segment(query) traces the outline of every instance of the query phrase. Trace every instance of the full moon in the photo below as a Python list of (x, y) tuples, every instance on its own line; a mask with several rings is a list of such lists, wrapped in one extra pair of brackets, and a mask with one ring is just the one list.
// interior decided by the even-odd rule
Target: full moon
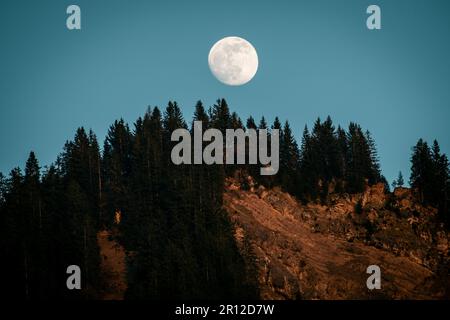
[(214, 76), (220, 81), (225, 84), (233, 86), (237, 86), (242, 85), (250, 81), (256, 74), (258, 67), (258, 57), (255, 48), (246, 40), (242, 38), (233, 36), (224, 38), (215, 43), (209, 52), (208, 61), (209, 67)]

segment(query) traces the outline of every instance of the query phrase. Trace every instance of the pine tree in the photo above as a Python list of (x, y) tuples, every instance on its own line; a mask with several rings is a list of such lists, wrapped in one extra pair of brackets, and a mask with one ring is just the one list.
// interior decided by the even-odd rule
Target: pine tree
[(40, 176), (40, 168), (34, 152), (32, 152), (34, 151), (30, 152), (29, 157), (26, 163), (25, 170), (25, 183), (29, 183), (31, 184), (38, 185), (39, 184)]
[(433, 166), (431, 154), (428, 144), (421, 139), (420, 138), (416, 145), (413, 149), (413, 154), (411, 158), (411, 162), (412, 164), (411, 169), (410, 184), (412, 188), (416, 190), (419, 196), (420, 201), (424, 202), (428, 202), (432, 195), (432, 187)]
[(28, 283), (30, 288), (30, 295), (38, 297), (42, 295), (41, 287), (42, 269), (45, 262), (41, 258), (43, 254), (42, 241), (42, 206), (40, 192), (40, 168), (34, 152), (30, 152), (28, 159), (25, 166), (25, 172), (23, 189), (24, 191), (24, 200), (22, 204), (23, 210), (24, 234), (22, 234), (25, 258), (27, 262)]
[(342, 193), (345, 189), (345, 179), (347, 172), (348, 155), (349, 151), (347, 137), (345, 130), (338, 126), (336, 133), (337, 147), (337, 153), (338, 151), (337, 159), (337, 163), (336, 168), (337, 166), (336, 179), (337, 177), (336, 186), (336, 191)]
[(445, 154), (441, 154), (440, 149), (439, 143), (434, 139), (431, 152), (432, 158), (433, 168), (432, 187), (430, 201), (438, 207), (440, 216), (442, 221), (446, 222), (447, 227), (450, 227), (449, 192), (450, 186), (450, 175), (448, 158)]
[(209, 122), (209, 118), (205, 110), (201, 101), (198, 101), (195, 107), (194, 115), (193, 117), (193, 121), (201, 121), (202, 123), (202, 127), (207, 129), (208, 127)]
[(251, 115), (247, 120), (246, 124), (246, 128), (249, 129), (257, 129), (257, 126), (255, 121), (253, 117)]
[(264, 116), (263, 115), (259, 123), (258, 128), (259, 129), (268, 129), (268, 126)]
[(341, 169), (339, 166), (339, 147), (337, 143), (336, 135), (334, 126), (330, 117), (329, 116), (322, 124), (319, 117), (314, 125), (312, 133), (312, 146), (314, 155), (315, 171), (317, 172), (319, 179), (318, 183), (321, 185), (320, 191), (322, 200), (324, 200), (328, 194), (330, 184), (335, 182), (336, 178), (340, 173)]
[(218, 99), (212, 108), (210, 114), (210, 119), (213, 128), (217, 128), (218, 129), (224, 134), (226, 130), (227, 129), (231, 128), (231, 117), (229, 108), (227, 102), (223, 99)]
[(442, 221), (446, 223), (447, 227), (450, 226), (449, 199), (449, 168), (448, 159), (446, 155), (441, 154), (438, 142), (434, 140), (431, 150), (426, 142), (420, 139), (413, 148), (413, 153), (411, 159), (411, 172), (410, 183), (413, 189), (416, 191), (421, 202), (435, 206), (439, 209), (439, 215)]
[[(275, 117), (274, 121), (271, 128), (273, 132), (274, 128), (275, 129), (279, 131), (279, 136), (280, 158), (281, 156), (281, 146), (282, 148), (284, 138), (282, 126), (280, 121), (278, 117)], [(274, 182), (273, 180), (274, 185), (276, 185), (281, 186), (282, 184), (281, 174), (280, 169), (276, 176), (273, 178)], [(281, 162), (281, 157), (280, 160)]]
[(404, 183), (404, 181), (403, 176), (401, 171), (399, 171), (398, 177), (396, 183), (397, 187), (403, 187)]
[(377, 151), (375, 142), (371, 135), (371, 133), (367, 130), (365, 134), (365, 136), (367, 143), (369, 153), (368, 172), (368, 179), (369, 185), (371, 185), (380, 182), (381, 175), (380, 168), (378, 153)]
[(351, 193), (355, 193), (363, 191), (367, 183), (370, 184), (375, 183), (379, 181), (378, 173), (378, 167), (376, 160), (375, 148), (371, 141), (371, 137), (364, 134), (360, 126), (354, 123), (350, 123), (347, 137), (349, 149), (348, 150), (347, 177), (347, 191)]
[(440, 151), (440, 147), (438, 142), (434, 139), (433, 144), (431, 151), (433, 176), (432, 179), (432, 188), (431, 192), (432, 198), (432, 202), (437, 203), (442, 197), (445, 191), (446, 187), (446, 182), (448, 179), (448, 161), (446, 155), (442, 155)]
[(280, 146), (280, 169), (281, 181), (282, 185), (289, 193), (294, 194), (298, 192), (297, 188), (298, 184), (299, 167), (300, 163), (300, 153), (297, 144), (293, 135), (288, 121), (286, 121), (283, 128), (283, 138), (282, 143)]
[(105, 187), (105, 195), (107, 203), (106, 210), (106, 219), (110, 224), (113, 220), (113, 216), (116, 211), (121, 212), (123, 216), (126, 216), (125, 208), (128, 204), (129, 191), (127, 188), (127, 182), (129, 178), (131, 170), (131, 159), (132, 137), (129, 127), (122, 119), (115, 121), (113, 125), (109, 128), (104, 145), (102, 164), (106, 173), (103, 179)]
[(103, 189), (102, 176), (101, 174), (102, 170), (101, 166), (102, 162), (101, 158), (100, 149), (96, 136), (92, 130), (89, 130), (88, 139), (89, 143), (88, 156), (89, 180), (89, 190), (90, 200), (92, 204), (92, 210), (97, 213), (92, 216), (93, 220), (97, 223), (103, 220), (103, 213), (105, 209), (103, 201)]
[(280, 130), (280, 132), (282, 131), (281, 124), (281, 123), (278, 117), (275, 117), (274, 124), (273, 122), (272, 129), (276, 129)]
[(299, 189), (299, 196), (302, 201), (305, 202), (312, 199), (316, 199), (318, 195), (317, 181), (318, 181), (317, 173), (315, 169), (316, 165), (314, 162), (314, 157), (312, 145), (312, 139), (307, 126), (305, 125), (303, 132), (301, 144), (300, 156)]
[(243, 123), (239, 117), (236, 112), (233, 112), (231, 116), (231, 128), (236, 130), (237, 129), (244, 129)]

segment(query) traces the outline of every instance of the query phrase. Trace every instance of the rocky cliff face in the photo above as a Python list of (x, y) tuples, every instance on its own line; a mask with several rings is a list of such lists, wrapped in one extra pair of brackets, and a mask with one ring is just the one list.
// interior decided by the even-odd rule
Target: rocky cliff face
[[(364, 193), (356, 195), (331, 195), (327, 204), (311, 203), (303, 205), (288, 194), (276, 189), (268, 190), (262, 187), (251, 186), (250, 190), (243, 190), (236, 180), (230, 179), (227, 184), (224, 200), (224, 205), (235, 225), (235, 236), (240, 247), (250, 244), (254, 255), (262, 299), (436, 299), (449, 297), (449, 235), (437, 220), (435, 208), (421, 206), (414, 198), (408, 188), (398, 188), (392, 193), (385, 193), (383, 185), (379, 184), (368, 188)], [(365, 271), (369, 265), (378, 265), (381, 269), (381, 290), (367, 290), (366, 282), (369, 275)]]

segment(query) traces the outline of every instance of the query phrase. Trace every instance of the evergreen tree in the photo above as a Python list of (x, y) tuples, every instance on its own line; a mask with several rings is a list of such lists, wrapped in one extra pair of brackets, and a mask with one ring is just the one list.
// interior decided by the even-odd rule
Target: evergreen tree
[[(207, 114), (201, 101), (198, 101), (195, 107), (194, 115), (193, 117), (193, 121), (201, 121), (204, 129), (207, 126), (209, 122), (209, 118)], [(232, 114), (235, 115), (235, 113)]]
[(432, 187), (433, 166), (431, 154), (428, 144), (421, 139), (420, 138), (415, 147), (413, 147), (413, 154), (411, 158), (411, 164), (412, 162), (411, 171), (410, 184), (412, 188), (416, 190), (418, 194), (421, 201), (426, 202), (432, 197)]
[(401, 171), (399, 171), (398, 177), (396, 181), (395, 180), (395, 184), (394, 188), (397, 187), (403, 187), (404, 183), (404, 181), (403, 176)]
[(231, 116), (231, 128), (236, 130), (237, 129), (244, 129), (243, 124), (240, 118), (239, 117), (236, 112), (233, 112)]
[(348, 144), (348, 149), (347, 176), (347, 191), (353, 193), (362, 192), (367, 184), (372, 184), (377, 182), (380, 180), (377, 161), (374, 144), (372, 142), (371, 137), (364, 134), (360, 126), (354, 123), (350, 123), (347, 136)]
[(258, 126), (258, 129), (268, 129), (268, 126), (264, 116), (263, 115)]
[(420, 139), (413, 148), (413, 153), (411, 159), (411, 172), (410, 183), (412, 187), (417, 193), (420, 199), (423, 203), (433, 205), (438, 207), (441, 220), (448, 226), (450, 226), (449, 193), (449, 167), (447, 155), (441, 154), (438, 142), (434, 140), (431, 150), (426, 142)]
[(431, 192), (432, 196), (430, 200), (433, 203), (438, 207), (441, 220), (446, 223), (447, 227), (450, 227), (450, 211), (449, 207), (450, 175), (448, 158), (445, 154), (441, 154), (440, 149), (439, 143), (434, 139), (431, 152), (432, 156), (433, 170), (432, 188)]
[(282, 130), (281, 123), (278, 117), (276, 117), (272, 126), (272, 129), (276, 129), (280, 130), (281, 133)]
[(299, 196), (301, 200), (305, 202), (312, 199), (316, 199), (318, 195), (318, 191), (317, 184), (318, 179), (317, 174), (315, 170), (316, 166), (313, 152), (312, 143), (312, 139), (307, 126), (305, 124), (302, 137), (300, 154), (301, 156), (300, 160), (299, 189)]
[(296, 194), (297, 192), (299, 170), (300, 160), (300, 153), (297, 144), (293, 135), (288, 121), (286, 121), (283, 128), (283, 138), (282, 143), (280, 146), (280, 169), (281, 181), (282, 185), (286, 190), (292, 194)]
[(347, 167), (349, 150), (348, 145), (347, 136), (345, 130), (338, 126), (336, 133), (337, 137), (336, 139), (337, 141), (337, 163), (336, 168), (337, 166), (336, 179), (337, 177), (336, 186), (336, 192), (343, 192), (345, 189), (345, 178), (347, 174)]
[(227, 102), (223, 99), (218, 99), (212, 108), (210, 114), (210, 119), (213, 128), (217, 128), (218, 129), (224, 134), (226, 130), (227, 129), (231, 128), (231, 117), (229, 108)]
[(315, 123), (312, 133), (313, 138), (312, 142), (312, 146), (314, 154), (315, 171), (319, 177), (320, 193), (322, 199), (324, 200), (328, 194), (330, 182), (331, 184), (339, 174), (341, 170), (339, 167), (339, 151), (336, 139), (334, 126), (330, 117), (328, 117), (322, 124), (319, 118)]
[(29, 290), (30, 297), (38, 297), (42, 295), (41, 277), (41, 273), (44, 268), (45, 261), (41, 260), (43, 253), (42, 246), (43, 242), (42, 235), (42, 209), (40, 191), (40, 168), (34, 152), (30, 152), (28, 159), (25, 166), (25, 172), (23, 188), (24, 196), (22, 204), (23, 224), (23, 231), (22, 238), (25, 258), (27, 262), (27, 279), (30, 291)]
[(441, 154), (440, 149), (439, 143), (435, 139), (431, 150), (432, 164), (433, 175), (432, 180), (432, 188), (431, 192), (432, 197), (431, 201), (436, 204), (443, 196), (445, 192), (447, 186), (447, 182), (449, 177), (449, 173), (448, 160), (446, 155)]
[[(279, 149), (280, 155), (280, 163), (281, 161), (281, 150), (283, 143), (284, 138), (282, 126), (280, 121), (278, 117), (275, 117), (274, 121), (272, 125), (272, 131), (275, 129), (279, 131), (279, 143), (280, 151)], [(281, 186), (282, 182), (280, 168), (277, 174), (273, 179), (274, 181), (273, 180), (274, 185), (276, 185)]]
[(257, 129), (257, 126), (255, 121), (253, 117), (251, 115), (247, 120), (246, 124), (246, 128), (249, 129)]
[(131, 168), (131, 159), (132, 137), (129, 127), (122, 118), (118, 121), (116, 120), (113, 125), (109, 128), (104, 145), (102, 164), (104, 168), (104, 175), (103, 179), (105, 187), (105, 195), (107, 204), (106, 209), (107, 215), (105, 219), (108, 223), (112, 223), (114, 212), (120, 212), (126, 217), (125, 207), (127, 207), (129, 194), (127, 187), (127, 180), (129, 179)]
[(368, 169), (367, 167), (368, 173), (368, 181), (370, 185), (380, 182), (381, 175), (380, 168), (378, 153), (376, 147), (375, 142), (371, 135), (371, 133), (367, 130), (365, 134), (366, 141), (368, 146), (369, 156), (370, 161), (368, 163)]

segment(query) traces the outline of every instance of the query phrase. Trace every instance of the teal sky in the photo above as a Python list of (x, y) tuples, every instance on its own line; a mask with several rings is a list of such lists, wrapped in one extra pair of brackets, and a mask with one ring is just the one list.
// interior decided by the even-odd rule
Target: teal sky
[[(41, 1), (1, 0), (0, 10), (0, 171), (7, 173), (15, 166), (23, 166), (29, 151), (34, 149), (43, 167), (55, 160), (66, 140), (72, 138), (77, 127), (93, 128), (102, 144), (108, 126), (120, 116), (131, 123), (144, 113), (148, 105), (165, 107), (168, 100), (176, 100), (181, 106), (187, 119), (191, 119), (194, 104), (200, 99), (208, 106), (220, 97), (226, 98), (232, 110), (237, 111), (242, 118), (252, 115), (258, 119), (264, 114), (271, 122), (276, 115), (290, 121), (298, 139), (305, 124), (311, 125), (317, 117), (331, 116), (335, 123), (346, 126), (353, 120), (372, 132), (378, 147), (383, 172), (391, 182), (400, 169), (409, 178), (411, 148), (420, 137), (430, 140), (437, 138), (444, 152), (450, 153), (449, 119), (450, 112), (450, 1), (401, 0), (389, 1), (372, 0), (244, 1), (173, 1), (75, 0)], [(253, 44), (259, 55), (259, 70), (252, 82), (240, 87), (228, 87), (217, 81), (208, 70), (207, 57), (211, 46), (222, 37), (241, 36)], [(69, 31), (66, 27), (66, 7), (71, 4), (79, 4), (82, 12), (82, 31)], [(366, 7), (371, 4), (380, 5), (382, 12), (382, 31), (369, 31), (366, 27)]]

